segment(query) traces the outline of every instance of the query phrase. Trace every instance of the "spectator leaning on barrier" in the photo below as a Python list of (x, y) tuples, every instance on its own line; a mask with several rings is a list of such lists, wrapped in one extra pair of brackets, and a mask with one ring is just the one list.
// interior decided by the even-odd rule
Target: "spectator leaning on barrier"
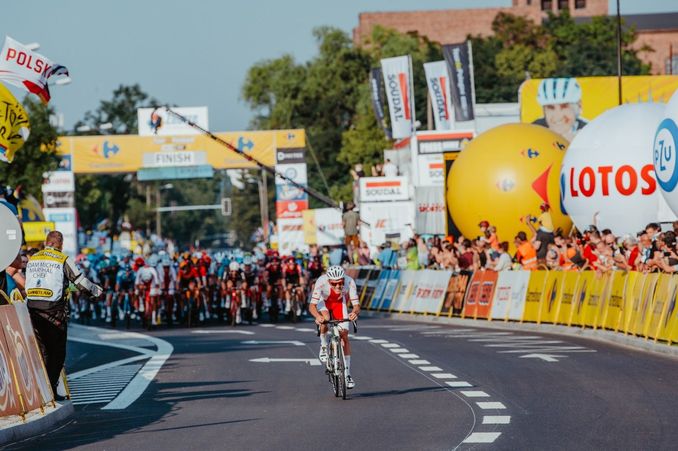
[(55, 393), (61, 371), (65, 360), (67, 332), (68, 309), (67, 290), (69, 282), (97, 297), (101, 295), (102, 289), (85, 278), (75, 264), (62, 252), (63, 242), (63, 235), (57, 231), (52, 231), (47, 236), (45, 243), (45, 249), (36, 253), (29, 259), (26, 270), (26, 292), (30, 314), (38, 344), (41, 350), (52, 389)]
[(508, 242), (504, 241), (499, 244), (499, 250), (494, 259), (490, 260), (488, 263), (488, 269), (491, 269), (495, 271), (499, 271), (510, 270), (512, 266), (512, 261), (511, 257), (508, 252), (509, 246)]

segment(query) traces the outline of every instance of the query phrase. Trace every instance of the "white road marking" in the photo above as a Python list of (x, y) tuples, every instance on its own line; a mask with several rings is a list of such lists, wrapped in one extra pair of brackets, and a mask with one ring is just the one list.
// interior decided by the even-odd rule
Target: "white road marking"
[(449, 334), (457, 333), (470, 332), (475, 332), (478, 330), (476, 329), (442, 329), (438, 330), (428, 331), (422, 332), (422, 334), (427, 335)]
[(470, 342), (505, 342), (510, 341), (515, 342), (526, 341), (530, 342), (533, 340), (543, 339), (543, 337), (537, 336), (502, 336), (504, 337), (488, 338), (475, 338), (467, 340)]
[(546, 341), (541, 341), (525, 343), (510, 343), (488, 344), (483, 346), (493, 348), (508, 347), (519, 347), (523, 348), (538, 347), (544, 347), (544, 345), (550, 345), (563, 343), (563, 341), (557, 340), (544, 340)]
[(483, 391), (461, 391), (462, 394), (467, 397), (472, 398), (480, 398), (489, 397), (490, 395)]
[(451, 387), (456, 388), (468, 387), (472, 387), (472, 384), (469, 383), (465, 381), (450, 381), (446, 382), (446, 384)]
[(294, 346), (304, 346), (304, 343), (299, 341), (293, 340), (250, 340), (246, 341), (241, 341), (240, 344), (251, 345), (257, 345), (278, 344), (290, 344)]
[(409, 353), (411, 352), (407, 349), (403, 348), (391, 348), (390, 351), (397, 354), (404, 353)]
[(415, 365), (428, 365), (431, 363), (427, 360), (409, 360), (409, 363)]
[(476, 402), (476, 403), (481, 409), (486, 410), (493, 410), (491, 409), (499, 410), (506, 409), (506, 407), (503, 403), (499, 402)]
[(262, 357), (264, 358), (251, 359), (248, 361), (258, 363), (267, 363), (290, 362), (302, 362), (307, 363), (312, 366), (320, 366), (321, 362), (317, 359), (313, 358), (308, 359), (300, 358), (276, 358)]
[(294, 330), (301, 332), (316, 332), (316, 329), (308, 328), (297, 328)]
[(522, 354), (531, 353), (547, 353), (551, 352), (564, 353), (593, 353), (598, 351), (592, 349), (588, 349), (576, 346), (566, 347), (557, 347), (553, 347), (533, 348), (515, 349), (511, 350), (498, 351), (498, 353), (518, 353)]
[(458, 377), (450, 373), (435, 373), (430, 375), (438, 379), (455, 379)]
[(191, 333), (196, 334), (231, 334), (250, 335), (254, 335), (254, 332), (249, 331), (237, 330), (222, 329), (206, 330), (199, 329), (191, 331)]
[(567, 356), (558, 355), (550, 354), (543, 354), (536, 353), (532, 354), (528, 354), (520, 356), (519, 358), (528, 358), (539, 359), (543, 360), (547, 362), (558, 362), (560, 357), (561, 358), (567, 358)]
[(419, 355), (409, 353), (411, 354), (398, 354), (399, 357), (407, 359), (414, 359), (419, 358)]
[(510, 421), (511, 417), (509, 416), (485, 416), (484, 415), (482, 424), (510, 424)]
[(134, 377), (137, 372), (142, 367), (141, 363), (131, 365), (120, 365), (103, 369), (100, 368), (100, 372), (91, 372), (86, 374), (82, 374), (76, 379), (70, 379), (69, 383), (73, 405), (79, 405), (93, 403), (109, 403), (115, 398)]
[(442, 371), (442, 369), (436, 366), (423, 366), (418, 368), (422, 371), (430, 372), (435, 371)]
[(353, 340), (360, 340), (362, 341), (373, 340), (373, 338), (368, 336), (359, 336), (355, 335), (350, 338)]
[(370, 340), (371, 343), (378, 344), (388, 343), (388, 341), (387, 340), (379, 339), (374, 339)]
[(282, 330), (292, 330), (295, 328), (291, 326), (275, 326), (277, 329)]
[(462, 442), (464, 443), (492, 443), (502, 434), (499, 432), (474, 432)]
[(400, 348), (400, 345), (395, 343), (384, 343), (380, 345), (385, 348)]

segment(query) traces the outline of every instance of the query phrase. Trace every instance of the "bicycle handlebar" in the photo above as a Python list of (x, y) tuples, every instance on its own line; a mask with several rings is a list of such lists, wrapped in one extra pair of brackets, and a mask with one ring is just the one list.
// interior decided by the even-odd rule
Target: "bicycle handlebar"
[[(337, 325), (344, 322), (351, 322), (353, 326), (354, 331), (357, 335), (357, 319), (355, 320), (344, 319), (342, 320), (332, 320), (324, 321), (323, 324), (327, 324), (328, 326), (332, 326)], [(316, 326), (317, 332), (317, 336), (321, 335), (320, 334), (320, 327), (317, 323)]]

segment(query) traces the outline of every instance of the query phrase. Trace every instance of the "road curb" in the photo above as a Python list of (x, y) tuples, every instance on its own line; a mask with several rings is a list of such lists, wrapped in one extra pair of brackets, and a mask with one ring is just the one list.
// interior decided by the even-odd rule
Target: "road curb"
[(43, 434), (68, 420), (74, 413), (74, 408), (71, 401), (67, 401), (62, 403), (57, 403), (55, 407), (49, 406), (45, 408), (45, 413), (41, 413), (40, 410), (35, 410), (26, 414), (26, 421), (22, 421), (20, 417), (16, 416), (16, 421), (12, 423), (11, 419), (2, 419), (9, 424), (4, 425), (0, 422), (0, 445), (4, 445)]
[(607, 330), (565, 326), (559, 325), (479, 320), (418, 315), (410, 314), (396, 314), (383, 312), (363, 311), (362, 313), (371, 317), (375, 317), (434, 324), (443, 324), (474, 327), (498, 330), (516, 330), (554, 334), (581, 337), (611, 343), (636, 350), (646, 351), (667, 356), (678, 358), (678, 346), (670, 346), (664, 343), (657, 343), (652, 340)]

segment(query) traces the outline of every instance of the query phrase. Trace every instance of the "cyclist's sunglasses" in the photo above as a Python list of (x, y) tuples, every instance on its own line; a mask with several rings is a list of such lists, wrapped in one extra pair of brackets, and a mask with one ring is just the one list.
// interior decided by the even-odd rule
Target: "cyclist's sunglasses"
[(329, 284), (332, 286), (342, 286), (344, 285), (344, 281), (342, 280), (338, 281), (329, 281)]

